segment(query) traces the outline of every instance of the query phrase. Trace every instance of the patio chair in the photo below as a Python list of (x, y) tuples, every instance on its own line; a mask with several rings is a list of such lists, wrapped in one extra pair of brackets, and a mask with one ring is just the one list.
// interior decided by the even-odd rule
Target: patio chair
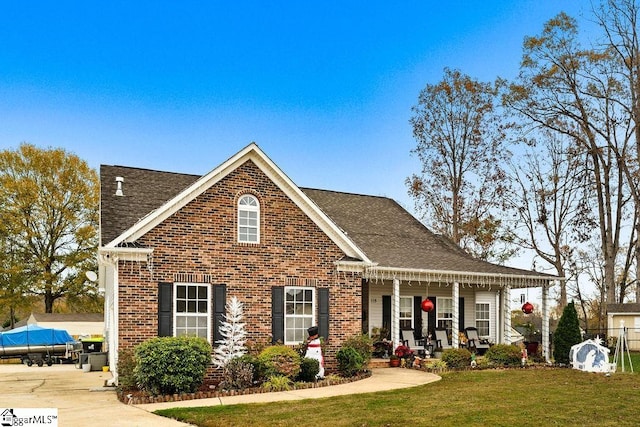
[(443, 349), (441, 350), (452, 348), (451, 344), (449, 342), (448, 336), (447, 329), (442, 329), (436, 328), (435, 330), (436, 348)]
[(418, 354), (424, 354), (425, 350), (424, 339), (416, 340), (414, 336), (414, 331), (409, 329), (410, 330), (401, 330), (401, 338), (404, 345), (413, 351)]
[(479, 354), (483, 354), (488, 350), (490, 346), (485, 340), (481, 340), (478, 334), (477, 328), (473, 327), (466, 327), (465, 330), (465, 334), (467, 337), (468, 341), (467, 345), (470, 351), (474, 351)]

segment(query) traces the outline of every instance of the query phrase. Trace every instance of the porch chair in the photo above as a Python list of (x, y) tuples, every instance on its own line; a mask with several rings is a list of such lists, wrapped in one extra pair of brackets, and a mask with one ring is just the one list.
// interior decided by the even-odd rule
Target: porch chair
[(452, 348), (452, 345), (449, 343), (447, 329), (443, 329), (437, 328), (436, 327), (435, 332), (436, 348), (438, 348), (443, 350)]
[(423, 339), (416, 340), (414, 336), (414, 331), (410, 329), (408, 330), (401, 330), (401, 338), (403, 345), (404, 345), (416, 353), (421, 355), (425, 353), (425, 344)]
[(470, 351), (474, 351), (479, 354), (483, 354), (490, 348), (489, 344), (485, 341), (480, 339), (478, 333), (477, 328), (473, 327), (468, 327), (464, 329), (468, 340), (467, 346)]

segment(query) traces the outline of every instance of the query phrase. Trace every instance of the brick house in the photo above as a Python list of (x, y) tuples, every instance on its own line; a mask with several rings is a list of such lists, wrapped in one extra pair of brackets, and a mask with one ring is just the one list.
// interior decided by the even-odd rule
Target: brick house
[[(292, 346), (306, 339), (306, 328), (316, 323), (327, 343), (326, 359), (329, 369), (335, 365), (334, 355), (346, 338), (381, 327), (387, 328), (394, 343), (400, 342), (400, 329), (413, 329), (417, 337), (432, 331), (437, 326), (449, 329), (453, 346), (459, 346), (457, 331), (472, 325), (493, 342), (510, 342), (510, 288), (541, 287), (543, 292), (542, 308), (548, 331), (548, 289), (558, 277), (491, 264), (471, 257), (449, 241), (432, 233), (392, 199), (297, 187), (254, 143), (249, 145), (203, 177), (118, 166), (101, 166), (101, 241), (99, 251), (99, 281), (105, 289), (105, 330), (110, 366), (114, 372), (118, 349), (131, 348), (150, 337), (193, 333), (206, 338), (213, 344), (220, 338), (218, 327), (228, 298), (235, 296), (243, 303), (249, 341), (260, 344), (280, 341)], [(436, 308), (426, 314), (420, 310), (420, 303), (428, 297)], [(548, 358), (548, 341), (542, 345)]]

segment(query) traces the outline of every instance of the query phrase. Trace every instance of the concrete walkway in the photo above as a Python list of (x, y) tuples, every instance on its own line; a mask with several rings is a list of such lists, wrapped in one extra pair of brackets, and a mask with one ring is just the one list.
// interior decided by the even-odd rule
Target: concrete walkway
[(410, 369), (394, 368), (375, 368), (370, 378), (341, 385), (284, 392), (269, 393), (140, 405), (125, 405), (118, 400), (113, 387), (103, 387), (105, 380), (111, 378), (110, 372), (84, 372), (73, 365), (58, 365), (38, 367), (13, 364), (0, 364), (0, 411), (4, 408), (58, 408), (58, 425), (63, 426), (87, 426), (92, 425), (154, 427), (168, 427), (187, 426), (187, 424), (152, 414), (154, 410), (166, 408), (225, 405), (321, 398), (349, 394), (365, 393), (403, 388), (416, 386), (439, 380), (440, 376)]
[(378, 368), (372, 370), (372, 376), (366, 379), (340, 385), (280, 392), (264, 393), (182, 401), (134, 405), (151, 412), (160, 409), (183, 407), (191, 407), (225, 405), (231, 405), (249, 403), (258, 403), (322, 398), (341, 395), (366, 393), (412, 387), (429, 383), (441, 379), (437, 375), (412, 369), (392, 368)]
[(176, 427), (189, 425), (174, 420), (158, 416), (132, 406), (122, 404), (117, 398), (114, 387), (103, 387), (104, 381), (112, 376), (110, 372), (84, 372), (73, 365), (58, 365), (38, 367), (15, 364), (0, 364), (0, 412), (5, 408), (58, 408), (58, 426), (65, 427), (107, 426), (112, 427), (128, 426), (139, 427)]

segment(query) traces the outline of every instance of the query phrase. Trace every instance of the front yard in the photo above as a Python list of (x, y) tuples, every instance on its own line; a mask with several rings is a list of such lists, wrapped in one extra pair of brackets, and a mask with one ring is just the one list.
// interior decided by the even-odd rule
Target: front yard
[(472, 425), (514, 426), (519, 425), (596, 425), (601, 426), (638, 425), (637, 409), (640, 405), (640, 375), (627, 373), (617, 373), (610, 376), (586, 373), (570, 369), (541, 368), (505, 369), (445, 373), (441, 381), (418, 387), (394, 391), (311, 400), (260, 404), (162, 410), (157, 414), (175, 418), (199, 426), (222, 426), (237, 425), (270, 426), (327, 425), (337, 426)]

